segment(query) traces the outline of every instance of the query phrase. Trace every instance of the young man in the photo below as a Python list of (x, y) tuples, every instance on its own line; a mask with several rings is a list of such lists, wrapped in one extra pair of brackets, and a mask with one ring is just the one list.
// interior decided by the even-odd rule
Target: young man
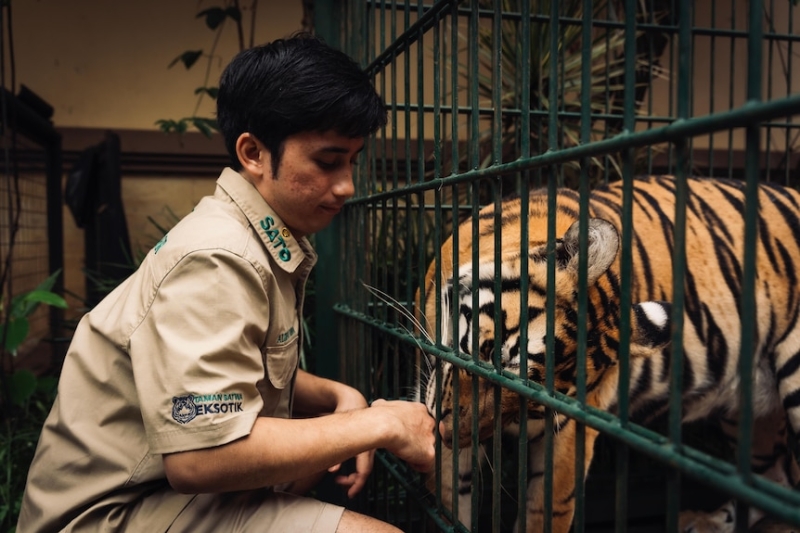
[[(336, 479), (352, 496), (361, 490), (372, 467), (374, 448), (385, 448), (421, 471), (430, 470), (434, 460), (434, 423), (422, 404), (377, 400), (370, 407), (356, 389), (297, 370), (304, 284), (317, 257), (304, 237), (327, 226), (353, 192), (352, 167), (366, 137), (386, 123), (385, 107), (364, 73), (349, 57), (308, 36), (297, 36), (240, 53), (223, 72), (218, 99), (218, 120), (234, 167), (223, 170), (213, 196), (205, 198), (151, 250), (137, 271), (84, 317), (76, 331), (62, 370), (58, 398), (45, 425), (30, 472), (17, 533), (60, 531), (190, 532), (398, 531), (388, 524), (341, 508), (292, 494), (327, 470), (335, 471), (341, 462), (356, 456), (356, 473)], [(292, 411), (326, 416), (291, 419)]]

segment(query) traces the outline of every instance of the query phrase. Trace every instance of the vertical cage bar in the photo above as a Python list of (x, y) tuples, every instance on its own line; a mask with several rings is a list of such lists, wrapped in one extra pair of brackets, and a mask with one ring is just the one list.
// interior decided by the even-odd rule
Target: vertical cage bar
[(503, 35), (502, 10), (503, 6), (501, 2), (495, 2), (492, 20), (492, 63), (491, 79), (492, 87), (491, 91), (492, 97), (492, 165), (502, 162), (503, 139), (502, 134), (503, 106), (502, 101), (503, 95), (502, 64), (503, 60), (502, 39)]
[[(521, 98), (520, 137), (520, 154), (523, 159), (530, 156), (530, 128), (531, 100), (530, 95), (531, 75), (531, 20), (530, 3), (524, 0), (521, 4), (521, 18), (519, 27), (521, 52), (520, 57), (520, 68), (521, 72), (520, 83)], [(528, 443), (527, 438), (528, 404), (526, 398), (520, 397), (520, 432), (517, 444), (519, 463), (517, 474), (518, 490), (517, 521), (519, 531), (527, 531), (527, 507), (528, 465), (527, 457)], [(526, 171), (522, 173), (519, 190), (520, 194), (520, 222), (521, 226), (520, 247), (520, 269), (523, 273), (528, 272), (529, 218), (529, 185), (530, 173)], [(528, 380), (528, 327), (521, 327), (520, 338), (520, 378)], [(529, 276), (523, 275), (520, 281), (520, 291), (527, 298), (529, 287)], [(519, 324), (527, 326), (529, 317), (527, 305), (523, 305)]]
[[(752, 395), (753, 359), (757, 343), (755, 286), (756, 274), (756, 259), (758, 232), (759, 196), (758, 186), (760, 155), (760, 128), (758, 124), (752, 124), (746, 127), (745, 164), (745, 219), (741, 309), (741, 347), (739, 359), (739, 423), (736, 461), (739, 475), (745, 483), (752, 484), (751, 458), (753, 418)], [(761, 0), (751, 0), (749, 5), (747, 67), (747, 102), (760, 102), (762, 95), (762, 90), (763, 4)], [(737, 529), (746, 531), (748, 510), (747, 506), (741, 505), (737, 509)]]
[[(793, 164), (792, 156), (793, 152), (792, 146), (793, 135), (797, 130), (791, 127), (793, 120), (793, 116), (787, 116), (785, 121), (786, 125), (786, 131), (784, 139), (784, 145), (785, 163), (783, 184), (790, 187), (791, 181), (791, 171)], [(792, 86), (794, 67), (793, 69), (794, 62), (790, 59), (794, 57), (794, 40), (789, 40), (785, 57), (789, 58), (786, 63), (786, 95), (791, 95), (793, 92)], [(788, 7), (789, 10), (787, 34), (794, 35), (795, 3), (790, 3)]]
[[(630, 314), (632, 295), (631, 283), (633, 272), (632, 264), (633, 210), (632, 204), (634, 163), (632, 148), (623, 150), (622, 159), (623, 166), (622, 231), (620, 246), (620, 308), (622, 312), (620, 317), (619, 376), (618, 392), (620, 425), (623, 429), (629, 427), (630, 333)], [(635, 78), (637, 53), (636, 49), (637, 13), (636, 0), (626, 0), (625, 5), (624, 84), (623, 131), (632, 133), (635, 129)], [(624, 533), (627, 529), (628, 503), (629, 451), (625, 443), (617, 443), (615, 447), (616, 499), (615, 513), (616, 517), (615, 532)]]
[[(470, 131), (470, 168), (478, 168), (480, 160), (479, 128), (480, 130), (478, 74), (480, 67), (478, 48), (480, 25), (479, 15), (480, 5), (479, 0), (472, 0), (470, 6), (468, 37), (469, 55), (468, 67), (470, 71)], [(480, 206), (480, 182), (470, 181), (471, 201), (471, 215), (472, 227), (471, 242), (475, 243), (479, 242), (479, 222), (478, 213)], [(472, 471), (472, 479), (480, 479), (480, 463), (478, 455), (480, 444), (478, 437), (478, 418), (473, 416), (471, 429)], [(472, 360), (476, 363), (479, 359), (477, 348), (479, 344), (478, 313), (473, 313), (471, 331)], [(471, 522), (473, 531), (477, 531), (479, 518), (480, 495), (478, 490), (473, 489), (471, 496)], [(471, 381), (471, 408), (473, 413), (478, 413), (479, 389), (478, 377), (473, 375)], [(477, 272), (479, 267), (479, 248), (474, 246), (471, 261), (473, 272)], [(479, 306), (479, 293), (474, 290), (472, 294), (472, 308), (476, 310)]]
[[(588, 260), (588, 237), (590, 178), (589, 171), (591, 162), (587, 157), (581, 161), (580, 172), (579, 195), (579, 248), (577, 309), (578, 319), (576, 362), (576, 398), (583, 407), (586, 403), (586, 360), (587, 338), (588, 297), (587, 282)], [(593, 0), (583, 0), (582, 8), (581, 49), (581, 123), (580, 135), (582, 144), (590, 142), (591, 134), (591, 72), (592, 48)], [(575, 508), (574, 529), (575, 533), (582, 533), (585, 528), (585, 478), (584, 465), (586, 450), (586, 425), (578, 423), (576, 427), (575, 480)]]
[[(458, 2), (452, 2), (450, 13), (451, 25), (451, 59), (450, 63), (451, 81), (451, 106), (452, 110), (451, 121), (451, 149), (452, 153), (451, 160), (451, 175), (457, 174), (459, 170), (459, 161), (460, 157), (459, 142), (459, 58), (460, 51), (459, 40), (459, 17), (458, 12), (459, 6)], [(453, 211), (453, 227), (457, 227), (459, 218), (456, 210)], [(452, 187), (452, 195), (454, 202), (458, 195), (457, 185)]]
[[(709, 113), (713, 113), (715, 110), (716, 75), (716, 71), (712, 66), (709, 76)], [(715, 159), (714, 155), (715, 137), (715, 132), (709, 134), (708, 159), (709, 157), (708, 172), (708, 177), (714, 177)], [(714, 58), (717, 53), (717, 35), (716, 31), (710, 35), (709, 52), (710, 64), (714, 65)], [(711, 5), (711, 25), (712, 29), (716, 30), (716, 18), (717, 9), (716, 0), (712, 0)]]
[[(547, 296), (545, 345), (547, 354), (552, 354), (546, 359), (545, 378), (545, 387), (550, 395), (554, 392), (554, 366), (555, 340), (555, 273), (556, 201), (558, 181), (558, 167), (551, 166), (547, 186), (548, 201), (547, 232), (547, 271), (546, 290)], [(549, 84), (548, 145), (550, 151), (558, 149), (558, 88), (554, 82), (558, 77), (559, 21), (559, 0), (551, 0), (549, 7), (549, 50), (547, 54), (549, 59)], [(553, 417), (557, 415), (548, 407), (545, 411), (545, 467), (543, 488), (544, 492), (544, 532), (550, 533), (552, 529), (554, 469), (554, 440)]]
[[(735, 103), (736, 57), (736, 37), (730, 37), (730, 43), (729, 52), (730, 56), (729, 65), (729, 70), (728, 105), (729, 109), (734, 109)], [(734, 166), (733, 157), (734, 135), (734, 130), (729, 128), (727, 142), (728, 149), (727, 166), (727, 178), (733, 178)], [(734, 34), (737, 25), (736, 14), (737, 12), (735, 3), (730, 4), (730, 28)]]
[[(491, 61), (492, 99), (493, 106), (492, 125), (492, 166), (502, 162), (502, 138), (501, 134), (503, 110), (502, 103), (503, 86), (502, 81), (502, 4), (495, 1), (492, 17)], [(494, 216), (494, 243), (495, 255), (494, 268), (495, 320), (494, 326), (495, 336), (503, 329), (501, 306), (502, 298), (502, 261), (501, 257), (502, 243), (502, 178), (497, 177), (492, 183), (495, 209)], [(496, 385), (491, 389), (494, 396), (494, 423), (492, 445), (492, 464), (501, 465), (502, 426), (501, 407), (501, 387)], [(501, 530), (501, 468), (492, 468), (492, 513), (491, 517), (492, 531)], [(502, 357), (500, 343), (496, 340), (492, 363), (499, 373), (502, 369)]]
[[(668, 430), (670, 442), (675, 452), (680, 453), (682, 446), (682, 424), (683, 344), (684, 292), (684, 282), (686, 262), (686, 209), (688, 189), (686, 180), (689, 169), (690, 154), (685, 140), (676, 141), (675, 153), (678, 160), (676, 167), (677, 182), (673, 233), (674, 237), (671, 322), (672, 320), (670, 371), (670, 397)], [(691, 29), (691, 7), (688, 0), (680, 0), (679, 9), (677, 115), (679, 119), (689, 117), (691, 105), (692, 40)], [(667, 527), (677, 529), (680, 504), (681, 477), (679, 469), (669, 470), (667, 478)]]

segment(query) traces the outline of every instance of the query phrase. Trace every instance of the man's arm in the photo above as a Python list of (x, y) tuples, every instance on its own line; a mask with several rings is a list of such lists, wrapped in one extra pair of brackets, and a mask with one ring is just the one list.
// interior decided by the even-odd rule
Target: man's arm
[(376, 400), (371, 407), (315, 418), (301, 419), (257, 418), (252, 431), (248, 436), (218, 447), (163, 455), (164, 466), (167, 477), (173, 488), (179, 492), (196, 493), (248, 490), (287, 482), (306, 477), (329, 468), (359, 454), (378, 448), (385, 448), (420, 471), (430, 471), (434, 461), (434, 421), (421, 403)]
[[(315, 376), (299, 369), (296, 378), (293, 411), (293, 416), (317, 416), (334, 412), (344, 412), (367, 407), (367, 402), (363, 396), (358, 390), (339, 382)], [(348, 497), (353, 498), (365, 486), (374, 464), (374, 449), (360, 453), (355, 458), (355, 470), (349, 474), (336, 476), (334, 481), (346, 490)], [(332, 473), (338, 471), (341, 465), (337, 464), (327, 470)]]
[(355, 389), (342, 383), (316, 376), (302, 370), (298, 370), (295, 381), (295, 388), (293, 404), (293, 415), (317, 416), (367, 407), (367, 403), (362, 394)]

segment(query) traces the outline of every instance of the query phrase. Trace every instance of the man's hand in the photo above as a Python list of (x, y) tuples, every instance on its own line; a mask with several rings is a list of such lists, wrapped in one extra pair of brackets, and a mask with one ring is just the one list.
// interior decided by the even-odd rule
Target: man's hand
[[(335, 483), (343, 487), (347, 492), (348, 498), (354, 498), (363, 488), (372, 470), (374, 461), (374, 450), (362, 453), (356, 456), (355, 461), (356, 471), (350, 474), (338, 476), (334, 479)], [(341, 464), (336, 464), (327, 471), (334, 473), (340, 469)]]
[(421, 472), (428, 472), (433, 469), (435, 461), (435, 437), (434, 433), (435, 421), (428, 413), (424, 405), (416, 402), (375, 400), (369, 409), (379, 409), (384, 412), (386, 417), (392, 421), (395, 432), (395, 438), (391, 439), (385, 446), (387, 450), (406, 462), (414, 469)]
[[(374, 401), (371, 408), (380, 412), (394, 431), (391, 432), (394, 436), (384, 448), (407, 462), (415, 470), (426, 472), (433, 469), (435, 458), (435, 422), (423, 404), (403, 401), (387, 401), (382, 399)], [(335, 479), (336, 483), (346, 488), (348, 497), (352, 498), (363, 488), (373, 467), (374, 459), (374, 450), (357, 455), (356, 460), (356, 471), (347, 476), (339, 476)], [(344, 401), (342, 405), (349, 405), (349, 401), (359, 402), (355, 397)], [(328, 470), (335, 473), (341, 465), (336, 465)], [(350, 389), (359, 397), (364, 398), (354, 389)]]

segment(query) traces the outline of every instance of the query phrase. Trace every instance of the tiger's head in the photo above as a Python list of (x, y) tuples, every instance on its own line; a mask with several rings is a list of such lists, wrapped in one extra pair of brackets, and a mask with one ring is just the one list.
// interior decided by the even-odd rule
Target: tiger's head
[[(457, 280), (452, 277), (443, 284), (441, 298), (442, 343), (491, 364), (498, 356), (502, 369), (519, 376), (521, 344), (521, 258), (518, 251), (501, 255), (502, 261), (498, 268), (493, 257), (473, 268), (469, 257), (459, 259), (464, 264), (457, 269)], [(527, 265), (527, 378), (541, 385), (545, 383), (547, 357), (553, 357), (554, 390), (570, 396), (576, 396), (579, 266), (579, 227), (576, 221), (557, 241), (555, 248), (555, 263), (554, 347), (552, 353), (547, 353), (547, 249), (544, 242), (529, 249)], [(614, 226), (604, 219), (590, 219), (588, 234), (586, 282), (588, 290), (586, 373), (587, 404), (602, 409), (607, 409), (616, 402), (617, 368), (621, 314), (618, 277), (619, 234)], [(447, 447), (457, 440), (460, 446), (470, 445), (473, 426), (472, 419), (477, 415), (479, 439), (487, 438), (494, 432), (495, 404), (499, 400), (503, 426), (519, 421), (520, 396), (505, 388), (496, 396), (493, 383), (485, 379), (478, 379), (477, 413), (473, 401), (473, 375), (444, 362), (440, 389), (434, 375), (430, 376), (425, 395), (425, 401), (430, 413), (435, 416), (437, 400), (441, 406), (440, 432)], [(669, 341), (669, 305), (661, 302), (646, 302), (633, 305), (630, 310), (631, 322), (630, 348), (631, 358), (644, 357), (661, 350)], [(544, 406), (529, 401), (529, 421), (534, 422), (544, 417)], [(456, 320), (458, 337), (454, 342), (452, 320)], [(453, 393), (454, 380), (459, 382), (457, 399)], [(454, 418), (458, 418), (458, 435), (453, 432)], [(500, 302), (496, 304), (498, 274)]]

